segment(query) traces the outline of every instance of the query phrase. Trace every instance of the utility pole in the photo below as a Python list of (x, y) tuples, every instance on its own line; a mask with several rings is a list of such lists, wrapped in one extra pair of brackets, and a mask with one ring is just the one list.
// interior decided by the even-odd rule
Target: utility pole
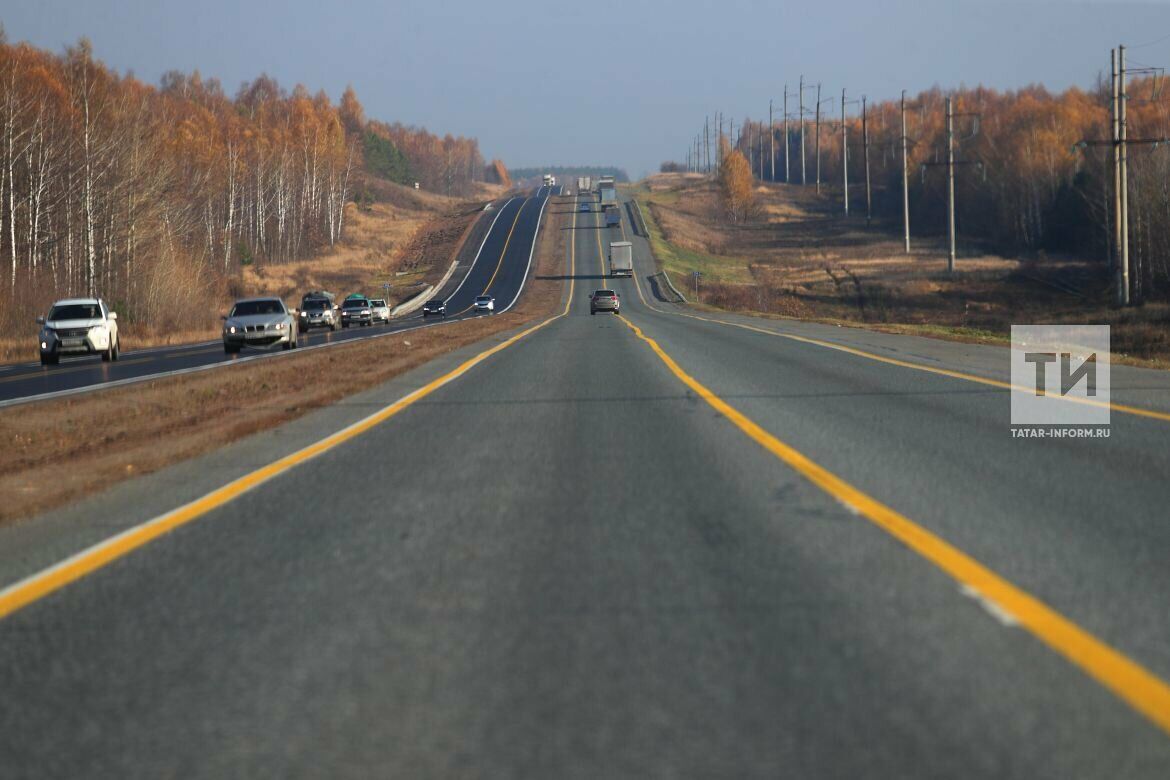
[(902, 164), (902, 195), (904, 238), (905, 253), (909, 255), (911, 251), (910, 242), (910, 226), (908, 204), (908, 174), (907, 170), (908, 160), (908, 143), (906, 123), (906, 91), (903, 90), (901, 96), (901, 142)]
[(1121, 238), (1120, 255), (1122, 294), (1122, 305), (1129, 306), (1131, 299), (1128, 223), (1128, 189), (1127, 120), (1126, 66), (1125, 47), (1120, 45), (1118, 50), (1119, 64), (1118, 81), (1119, 121), (1120, 193), (1120, 202)]
[(764, 166), (763, 143), (763, 128), (761, 122), (756, 128), (756, 137), (757, 155), (759, 162), (759, 177), (762, 182), (764, 179)]
[(769, 99), (769, 140), (770, 162), (771, 173), (770, 180), (774, 183), (776, 178), (775, 171), (775, 155), (774, 132), (773, 105), (773, 100)]
[(703, 136), (704, 164), (704, 172), (709, 174), (710, 168), (710, 155), (709, 132), (709, 116), (705, 116)]
[(863, 153), (865, 173), (866, 199), (866, 226), (871, 227), (872, 213), (871, 184), (870, 175), (869, 152), (869, 139), (867, 121), (866, 96), (862, 96), (862, 122), (863, 144)]
[(849, 191), (848, 168), (847, 128), (846, 119), (846, 91), (843, 87), (841, 97), (841, 117), (842, 151), (843, 192), (844, 215), (848, 218), (849, 210)]
[(949, 246), (948, 259), (948, 273), (953, 273), (956, 256), (954, 185), (954, 169), (955, 165), (954, 156), (953, 109), (952, 98), (948, 96), (945, 101), (946, 121), (947, 153), (948, 220), (948, 242)]
[(805, 118), (803, 99), (804, 88), (803, 81), (803, 75), (801, 75), (799, 89), (800, 140), (801, 160), (801, 183), (804, 187), (807, 183), (806, 169)]
[(722, 165), (723, 131), (723, 122), (721, 112), (716, 111), (717, 136), (716, 151), (716, 167), (721, 169)]
[(783, 115), (782, 120), (783, 124), (784, 144), (785, 176), (785, 182), (790, 184), (789, 146), (788, 115), (787, 105), (788, 93), (786, 82), (784, 86), (783, 111)]
[(821, 182), (820, 177), (820, 126), (821, 104), (821, 84), (817, 83), (817, 99), (815, 113), (815, 162), (816, 192), (820, 194), (820, 186)]
[(1111, 136), (1114, 188), (1114, 229), (1113, 252), (1110, 258), (1115, 288), (1115, 300), (1118, 305), (1125, 305), (1125, 288), (1122, 282), (1120, 258), (1122, 238), (1121, 189), (1121, 174), (1119, 104), (1119, 76), (1117, 62), (1117, 50), (1111, 48)]

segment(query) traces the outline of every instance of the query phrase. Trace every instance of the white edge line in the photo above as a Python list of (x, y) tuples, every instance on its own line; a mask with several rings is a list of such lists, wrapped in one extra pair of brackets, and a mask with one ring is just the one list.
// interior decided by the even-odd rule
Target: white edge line
[(77, 395), (210, 370), (242, 365), (258, 360), (289, 357), (318, 349), (348, 344), (354, 344), (437, 326), (458, 323), (468, 318), (459, 318), (418, 325), (361, 337), (300, 347), (296, 350), (262, 353), (230, 360), (224, 360), (197, 366), (128, 378), (63, 390), (0, 401), (0, 409)]
[(525, 272), (515, 296), (508, 306), (501, 310), (499, 314), (505, 313), (516, 304), (525, 286), (531, 268), (535, 247), (542, 225), (543, 213), (551, 196), (546, 195), (542, 203), (530, 250), (528, 261)]
[[(257, 468), (252, 468), (246, 473), (180, 506), (123, 530), (116, 534), (81, 550), (60, 561), (0, 589), (0, 599), (84, 558), (92, 555), (115, 544), (123, 538), (140, 532), (144, 529), (167, 522), (170, 518), (217, 492), (227, 489), (251, 477), (258, 471), (288, 458), (296, 456), (367, 423), (393, 406), (415, 399), (430, 383), (428, 382), (389, 404), (341, 429)], [(245, 494), (334, 449), (334, 447), (328, 447), (297, 463), (258, 481), (225, 502), (230, 503)], [(485, 356), (446, 377), (443, 381), (433, 387), (432, 392), (460, 378), (489, 357)], [(445, 323), (436, 323), (419, 327), (434, 327)]]

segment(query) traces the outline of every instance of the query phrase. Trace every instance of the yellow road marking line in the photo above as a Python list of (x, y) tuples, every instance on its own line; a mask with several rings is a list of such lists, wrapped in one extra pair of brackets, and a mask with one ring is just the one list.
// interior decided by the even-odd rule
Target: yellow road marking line
[[(935, 367), (880, 355), (833, 342), (770, 330), (740, 323), (728, 322), (692, 314), (672, 313), (679, 316), (746, 330), (832, 349), (879, 362), (1017, 392), (1034, 393), (1036, 389), (950, 369)], [(1118, 412), (1170, 422), (1170, 413), (1166, 413), (1117, 403), (1108, 403), (1091, 399), (1068, 396), (1052, 396), (1068, 402), (1110, 409)]]
[(183, 526), (232, 501), (248, 491), (284, 473), (369, 431), (462, 375), (480, 363), (567, 314), (572, 300), (571, 294), (564, 311), (545, 320), (470, 358), (451, 371), (419, 388), (377, 412), (337, 432), (233, 481), (186, 505), (142, 523), (0, 591), (0, 619), (63, 588), (179, 527)]
[[(502, 265), (505, 255), (519, 218), (525, 206), (529, 203), (531, 199), (526, 199), (517, 210), (517, 214), (510, 228), (504, 245), (501, 251), (499, 259), (492, 275), (480, 295), (486, 295), (498, 273)], [(474, 307), (474, 303), (454, 315), (452, 316), (458, 316), (468, 311)]]
[(1012, 616), (1042, 642), (1080, 668), (1170, 735), (1170, 686), (1134, 661), (1106, 644), (1032, 595), (1014, 585), (956, 547), (845, 481), (772, 435), (685, 372), (656, 342), (623, 317), (623, 322), (650, 348), (679, 380), (753, 440), (826, 493), (852, 509), (926, 559), (958, 582), (967, 586)]

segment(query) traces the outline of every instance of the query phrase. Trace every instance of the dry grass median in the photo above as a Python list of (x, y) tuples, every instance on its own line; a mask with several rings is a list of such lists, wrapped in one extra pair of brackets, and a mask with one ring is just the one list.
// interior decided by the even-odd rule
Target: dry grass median
[[(266, 360), (0, 411), (0, 424), (7, 446), (0, 451), (0, 523), (24, 517), (70, 502), (115, 483), (212, 450), (253, 433), (274, 427), (412, 369), (438, 356), (554, 312), (562, 298), (563, 280), (531, 278), (520, 302), (511, 312), (503, 314)], [(535, 277), (561, 276), (563, 216), (549, 208), (537, 247)], [(345, 374), (347, 382), (318, 381), (318, 377)]]

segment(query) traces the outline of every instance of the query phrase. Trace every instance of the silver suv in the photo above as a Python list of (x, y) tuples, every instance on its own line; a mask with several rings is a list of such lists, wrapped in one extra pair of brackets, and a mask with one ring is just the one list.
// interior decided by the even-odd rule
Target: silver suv
[(37, 318), (36, 322), (42, 326), (39, 336), (40, 361), (42, 365), (56, 365), (62, 355), (100, 354), (103, 361), (113, 361), (119, 359), (120, 347), (116, 313), (109, 310), (104, 301), (98, 298), (83, 298), (59, 300), (51, 308), (47, 316)]
[(610, 311), (616, 315), (620, 315), (620, 297), (615, 291), (606, 289), (602, 289), (594, 291), (590, 298), (590, 311), (591, 315), (595, 315), (599, 311)]

